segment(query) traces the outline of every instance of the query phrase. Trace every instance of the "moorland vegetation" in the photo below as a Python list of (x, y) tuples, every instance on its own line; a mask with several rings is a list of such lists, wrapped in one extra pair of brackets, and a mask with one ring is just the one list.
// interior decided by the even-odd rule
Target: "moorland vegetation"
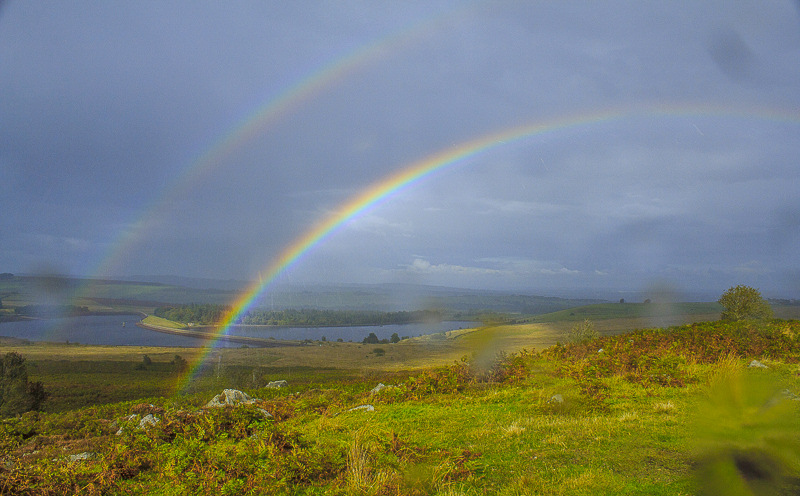
[[(280, 365), (280, 357), (254, 366), (252, 357), (268, 355), (276, 351), (230, 350), (251, 357), (237, 364), (209, 363), (186, 388), (186, 361), (172, 351), (129, 358), (123, 352), (112, 362), (108, 352), (95, 361), (58, 361), (33, 344), (15, 347), (30, 350), (29, 373), (55, 396), (35, 410), (0, 421), (0, 494), (449, 494), (648, 494), (797, 494), (800, 489), (800, 322), (794, 320), (741, 318), (611, 333), (583, 318), (561, 332), (562, 342), (536, 351), (519, 347), (545, 328), (540, 326), (490, 326), (436, 338), (415, 338), (384, 346), (386, 353), (377, 357), (375, 344), (321, 343), (305, 352), (359, 354), (370, 368), (339, 369)], [(406, 366), (389, 361), (405, 347), (418, 354), (466, 344), (473, 352), (441, 366)], [(64, 399), (87, 391), (56, 380), (71, 368), (97, 389), (126, 389), (127, 399), (114, 401), (84, 396), (79, 406)], [(242, 389), (257, 401), (221, 408), (205, 407), (224, 387)], [(288, 379), (287, 388), (267, 387), (276, 379)], [(73, 352), (88, 357), (93, 347), (75, 347)], [(497, 345), (514, 342), (514, 351)]]

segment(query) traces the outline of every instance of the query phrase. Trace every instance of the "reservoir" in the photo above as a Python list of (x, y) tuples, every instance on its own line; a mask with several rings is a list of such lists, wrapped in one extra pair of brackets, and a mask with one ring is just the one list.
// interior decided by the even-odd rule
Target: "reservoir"
[[(137, 315), (104, 315), (21, 321), (0, 323), (0, 336), (19, 338), (31, 341), (67, 342), (94, 345), (113, 345), (179, 347), (202, 347), (207, 341), (198, 338), (162, 333), (141, 328), (134, 324), (142, 318)], [(360, 342), (372, 332), (380, 339), (389, 339), (394, 332), (401, 337), (414, 337), (458, 329), (475, 327), (476, 323), (470, 322), (442, 321), (444, 322), (373, 326), (304, 327), (232, 326), (228, 335), (256, 337), (264, 339), (273, 338), (277, 340), (317, 341), (323, 338), (330, 341)], [(238, 343), (219, 341), (214, 346), (221, 347), (241, 347)]]

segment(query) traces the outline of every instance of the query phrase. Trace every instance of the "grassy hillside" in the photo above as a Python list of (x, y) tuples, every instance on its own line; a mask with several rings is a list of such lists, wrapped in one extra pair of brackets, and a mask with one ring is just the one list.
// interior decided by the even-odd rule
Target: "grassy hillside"
[[(70, 361), (58, 361), (56, 351), (40, 345), (17, 346), (30, 362), (30, 376), (52, 387), (54, 378), (64, 377), (59, 408), (49, 405), (50, 413), (31, 413), (0, 423), (0, 451), (7, 453), (0, 475), (0, 493), (29, 494), (535, 494), (757, 494), (796, 494), (800, 486), (800, 386), (800, 322), (776, 320), (738, 324), (706, 323), (604, 336), (595, 341), (506, 354), (500, 352), (564, 339), (559, 330), (544, 323), (493, 327), (420, 338), (393, 345), (327, 344), (281, 350), (215, 350), (188, 390), (178, 390), (187, 373), (169, 364), (176, 352), (192, 364), (205, 350), (130, 349), (77, 346), (58, 351)], [(200, 409), (211, 397), (227, 387), (236, 387), (259, 399), (255, 404), (218, 409)], [(126, 401), (88, 397), (86, 391), (126, 391), (138, 384), (141, 388)], [(154, 426), (138, 429), (139, 421), (149, 413), (160, 419)], [(287, 379), (287, 389), (267, 389), (267, 382)], [(65, 402), (69, 394), (82, 397), (83, 407)], [(369, 392), (379, 382), (395, 386), (376, 393)], [(756, 358), (769, 368), (747, 368)]]

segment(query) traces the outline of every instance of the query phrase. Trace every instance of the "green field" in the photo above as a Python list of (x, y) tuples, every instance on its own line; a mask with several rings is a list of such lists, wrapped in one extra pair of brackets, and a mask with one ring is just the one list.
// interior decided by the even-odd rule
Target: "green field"
[[(800, 486), (800, 401), (790, 401), (799, 394), (800, 322), (783, 320), (731, 324), (712, 322), (661, 329), (637, 329), (642, 315), (615, 305), (555, 314), (550, 322), (490, 326), (407, 340), (394, 344), (321, 343), (283, 348), (193, 349), (3, 343), (0, 352), (16, 351), (26, 357), (30, 379), (41, 381), (51, 396), (41, 411), (0, 422), (0, 451), (5, 452), (0, 482), (1, 494), (514, 494), (795, 494)], [(254, 405), (212, 410), (197, 410), (226, 387), (239, 389), (261, 400)], [(591, 314), (601, 335), (597, 341), (563, 346), (568, 328)], [(157, 426), (139, 431), (130, 415), (152, 413), (161, 420)], [(288, 388), (266, 389), (267, 383), (286, 379)], [(747, 364), (756, 357), (770, 368), (750, 369)], [(176, 367), (175, 354), (197, 369)], [(370, 394), (378, 382), (397, 387)], [(697, 315), (705, 315), (708, 307), (697, 306)], [(763, 487), (766, 492), (748, 492), (750, 487)], [(70, 454), (89, 458), (69, 461)]]

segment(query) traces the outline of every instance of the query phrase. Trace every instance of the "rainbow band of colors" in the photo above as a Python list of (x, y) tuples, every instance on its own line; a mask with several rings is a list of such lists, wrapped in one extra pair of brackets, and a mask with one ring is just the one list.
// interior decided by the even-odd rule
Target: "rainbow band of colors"
[[(248, 289), (233, 306), (216, 332), (216, 339), (228, 333), (229, 329), (252, 307), (275, 279), (343, 225), (388, 198), (435, 174), (464, 163), (495, 148), (556, 131), (637, 117), (740, 117), (751, 118), (755, 116), (761, 119), (794, 123), (800, 122), (800, 113), (760, 108), (744, 108), (736, 109), (707, 105), (673, 105), (664, 104), (642, 107), (629, 107), (603, 110), (599, 112), (564, 117), (545, 122), (514, 127), (498, 132), (489, 134), (448, 148), (402, 168), (384, 179), (371, 185), (339, 207), (335, 212), (319, 222), (284, 249), (263, 272), (265, 277)], [(188, 382), (204, 360), (202, 356), (187, 378)]]

